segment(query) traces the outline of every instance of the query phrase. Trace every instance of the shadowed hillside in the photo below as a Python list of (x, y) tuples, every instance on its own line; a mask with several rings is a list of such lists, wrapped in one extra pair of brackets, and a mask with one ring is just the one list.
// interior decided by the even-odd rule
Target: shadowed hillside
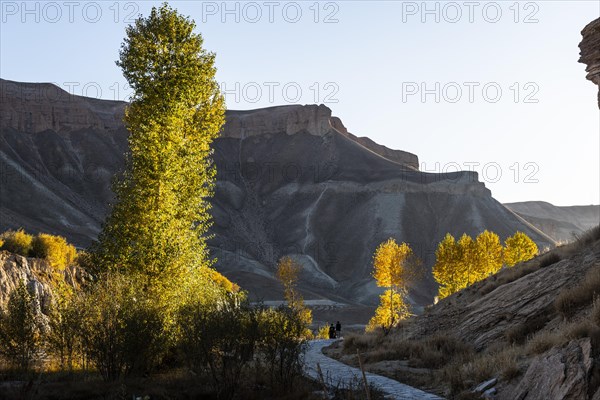
[[(541, 247), (552, 246), (553, 241), (495, 200), (473, 172), (435, 174), (419, 172), (417, 156), (409, 153), (390, 149), (350, 133), (325, 105), (275, 107), (248, 111), (228, 111), (223, 134), (214, 144), (214, 157), (218, 171), (216, 195), (213, 201), (214, 237), (210, 243), (219, 270), (248, 290), (254, 298), (281, 300), (281, 288), (274, 278), (275, 263), (283, 255), (292, 255), (305, 266), (301, 286), (307, 300), (320, 300), (323, 319), (346, 310), (349, 318), (364, 324), (370, 311), (362, 314), (356, 310), (366, 305), (368, 310), (376, 302), (379, 291), (371, 277), (371, 255), (378, 244), (390, 237), (409, 243), (429, 268), (433, 264), (435, 247), (446, 233), (475, 235), (487, 228), (504, 238), (519, 230), (525, 232)], [(0, 165), (3, 183), (0, 192), (0, 229), (21, 227), (32, 232), (44, 231), (62, 235), (80, 246), (87, 246), (97, 235), (111, 199), (110, 180), (123, 164), (127, 133), (120, 120), (126, 103), (71, 96), (50, 84), (27, 84), (2, 80)], [(430, 303), (437, 288), (429, 275), (411, 293), (413, 301), (421, 305)]]
[(554, 239), (560, 242), (568, 242), (573, 240), (574, 236), (579, 235), (591, 228), (600, 224), (600, 205), (578, 206), (569, 206), (565, 207), (555, 206), (549, 203), (540, 201), (531, 201), (527, 202), (509, 203), (504, 205), (516, 213)]

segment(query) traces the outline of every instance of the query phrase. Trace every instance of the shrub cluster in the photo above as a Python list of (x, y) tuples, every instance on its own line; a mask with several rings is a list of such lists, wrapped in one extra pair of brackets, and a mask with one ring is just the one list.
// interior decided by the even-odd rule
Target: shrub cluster
[(0, 250), (4, 250), (27, 257), (33, 257), (46, 259), (50, 263), (52, 267), (58, 270), (63, 270), (74, 261), (77, 255), (75, 247), (67, 242), (64, 237), (42, 233), (35, 236), (28, 234), (21, 229), (14, 231), (9, 230), (0, 235)]
[(295, 309), (282, 306), (276, 309), (251, 305), (243, 293), (224, 290), (218, 298), (208, 300), (200, 292), (194, 301), (185, 301), (172, 314), (141, 281), (118, 273), (109, 273), (79, 292), (62, 281), (54, 289), (54, 296), (48, 315), (40, 315), (35, 296), (28, 291), (24, 283), (12, 293), (6, 311), (0, 310), (0, 354), (10, 367), (23, 371), (46, 368), (49, 359), (64, 372), (82, 369), (96, 372), (104, 381), (113, 382), (126, 377), (144, 376), (162, 369), (188, 368), (202, 381), (210, 382), (213, 391), (219, 399), (231, 399), (243, 388), (248, 376), (254, 376), (273, 392), (289, 393), (302, 373), (302, 356), (305, 349), (307, 327), (300, 312)]

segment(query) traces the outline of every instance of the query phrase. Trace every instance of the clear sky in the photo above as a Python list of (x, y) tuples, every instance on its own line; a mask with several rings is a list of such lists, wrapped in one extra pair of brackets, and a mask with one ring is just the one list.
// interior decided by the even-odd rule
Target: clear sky
[[(205, 47), (217, 54), (217, 78), (225, 92), (229, 109), (250, 109), (275, 105), (325, 103), (353, 134), (368, 137), (389, 147), (417, 153), (423, 170), (435, 172), (474, 168), (499, 202), (542, 200), (559, 205), (600, 204), (600, 114), (596, 105), (597, 87), (585, 79), (585, 66), (578, 63), (582, 27), (600, 15), (600, 1), (458, 1), (454, 2), (418, 1), (342, 1), (170, 2), (182, 13), (194, 18), (205, 40)], [(6, 79), (31, 82), (52, 82), (77, 95), (125, 100), (129, 91), (115, 62), (126, 25), (141, 12), (145, 16), (154, 2), (76, 1), (34, 2), (0, 1), (0, 76)]]

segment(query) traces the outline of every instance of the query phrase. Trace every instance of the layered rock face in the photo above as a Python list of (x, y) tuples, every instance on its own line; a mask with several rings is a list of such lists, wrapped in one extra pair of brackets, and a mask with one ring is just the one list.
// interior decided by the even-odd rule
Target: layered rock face
[(590, 337), (572, 341), (561, 347), (554, 348), (546, 353), (535, 358), (528, 368), (524, 376), (515, 389), (502, 394), (499, 398), (508, 400), (517, 399), (543, 400), (554, 399), (590, 399), (595, 400), (600, 399), (600, 389), (594, 393), (597, 388), (591, 380), (594, 372), (598, 373), (597, 369), (594, 351)]
[[(370, 275), (372, 268), (371, 257), (377, 245), (390, 237), (409, 242), (428, 268), (432, 266), (436, 246), (446, 233), (475, 235), (485, 229), (493, 230), (503, 238), (518, 230), (526, 232), (542, 247), (553, 245), (553, 241), (496, 201), (473, 172), (435, 174), (418, 172), (418, 157), (409, 153), (390, 149), (349, 133), (326, 106), (309, 105), (276, 107), (246, 111), (228, 111), (222, 137), (214, 141), (214, 157), (218, 172), (213, 208), (214, 223), (210, 245), (220, 271), (249, 291), (254, 298), (277, 300), (282, 298), (281, 289), (274, 277), (275, 262), (282, 256), (291, 255), (305, 266), (301, 287), (308, 299), (319, 300), (321, 304), (371, 305), (377, 303), (379, 290)], [(31, 232), (43, 231), (62, 235), (80, 246), (86, 246), (96, 237), (111, 200), (110, 182), (113, 174), (121, 169), (127, 145), (127, 132), (120, 121), (125, 104), (70, 96), (59, 107), (43, 96), (35, 98), (23, 94), (37, 85), (2, 81), (13, 89), (3, 91), (0, 152), (2, 183), (0, 190), (0, 229), (22, 227)], [(411, 295), (416, 304), (430, 303), (437, 288), (429, 275), (425, 280), (414, 287)]]
[(116, 130), (122, 127), (122, 118), (126, 104), (122, 102), (101, 100), (78, 96), (74, 96), (52, 84), (46, 83), (23, 83), (4, 80), (0, 80), (0, 88), (2, 99), (2, 113), (0, 117), (0, 128), (5, 129), (11, 128), (24, 133), (37, 133), (49, 130), (57, 132), (68, 132), (86, 129)]
[[(600, 17), (587, 25), (581, 32), (583, 38), (579, 45), (581, 58), (578, 61), (587, 65), (586, 71), (588, 75), (585, 77), (600, 87)], [(600, 89), (599, 87), (598, 100), (598, 105), (600, 109)]]
[(61, 274), (69, 285), (76, 287), (86, 281), (87, 277), (82, 270), (74, 266), (67, 267), (65, 270), (58, 272), (54, 270), (46, 260), (25, 257), (4, 251), (0, 251), (0, 307), (5, 307), (9, 299), (11, 293), (23, 282), (31, 293), (35, 296), (39, 314), (47, 314), (51, 303), (53, 294), (52, 289), (52, 282), (56, 280), (55, 274)]

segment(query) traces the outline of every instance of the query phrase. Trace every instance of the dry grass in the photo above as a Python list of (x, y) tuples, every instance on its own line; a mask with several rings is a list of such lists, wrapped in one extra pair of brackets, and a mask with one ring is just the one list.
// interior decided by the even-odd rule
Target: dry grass
[(479, 294), (484, 295), (490, 293), (497, 288), (501, 286), (515, 281), (538, 270), (540, 268), (539, 261), (539, 257), (533, 259), (508, 268), (504, 268), (495, 275), (486, 280), (478, 291)]
[(510, 328), (505, 331), (505, 337), (509, 343), (514, 344), (522, 344), (526, 342), (534, 333), (542, 329), (546, 324), (551, 316), (551, 309), (549, 313), (544, 310), (535, 318), (529, 320), (521, 324), (514, 326)]
[(579, 235), (575, 235), (575, 240), (574, 244), (576, 245), (576, 250), (580, 250), (589, 246), (599, 240), (600, 240), (600, 224), (599, 226), (594, 227)]
[(519, 375), (521, 371), (519, 367), (518, 361), (521, 356), (521, 349), (514, 346), (506, 347), (499, 351), (480, 353), (474, 356), (469, 362), (461, 363), (452, 363), (448, 365), (442, 370), (441, 375), (442, 379), (449, 384), (449, 388), (451, 396), (456, 396), (475, 385), (488, 379), (495, 376), (500, 376), (506, 380), (512, 379)]
[(536, 271), (539, 267), (538, 263), (534, 259), (532, 260), (518, 264), (513, 267), (506, 268), (498, 277), (497, 281), (498, 285), (502, 285), (513, 282), (531, 273)]
[(526, 354), (531, 355), (536, 355), (541, 354), (562, 343), (561, 335), (554, 332), (543, 331), (538, 333), (529, 340), (525, 348)]
[(544, 268), (554, 264), (562, 260), (562, 257), (559, 251), (551, 251), (541, 256), (539, 263), (539, 268)]
[(438, 369), (452, 361), (470, 359), (474, 353), (474, 349), (455, 338), (447, 335), (439, 334), (416, 340), (406, 340), (400, 335), (378, 336), (370, 334), (360, 336), (354, 335), (344, 341), (343, 351), (347, 354), (353, 354), (358, 349), (363, 355), (365, 362), (372, 363), (388, 360), (408, 360), (411, 367), (420, 368)]
[(383, 343), (384, 339), (383, 335), (378, 331), (372, 333), (360, 334), (350, 334), (344, 337), (343, 345), (343, 349), (344, 353), (355, 353), (357, 349), (362, 352), (379, 347)]
[(600, 266), (597, 265), (589, 270), (579, 285), (566, 289), (562, 290), (556, 298), (554, 302), (554, 307), (564, 318), (568, 319), (574, 314), (576, 310), (584, 306), (591, 304), (596, 296), (600, 295)]
[[(431, 390), (451, 398), (469, 398), (472, 387), (494, 376), (504, 381), (509, 381), (519, 377), (526, 369), (531, 359), (547, 352), (553, 348), (566, 345), (570, 341), (586, 337), (591, 338), (594, 348), (600, 348), (600, 263), (589, 269), (585, 277), (577, 286), (563, 289), (547, 307), (537, 311), (537, 317), (518, 325), (510, 327), (505, 333), (505, 341), (501, 339), (484, 351), (477, 353), (467, 344), (430, 326), (426, 331), (439, 333), (414, 339), (414, 331), (409, 339), (392, 334), (388, 337), (363, 335), (352, 339), (343, 345), (347, 353), (355, 352), (358, 347), (363, 353), (368, 364), (386, 360), (404, 360), (399, 363), (400, 379), (405, 381), (411, 373), (408, 367), (419, 368), (417, 375), (421, 383), (415, 386)], [(501, 286), (518, 280), (543, 268), (551, 268), (564, 259), (572, 263), (580, 262), (582, 250), (589, 252), (590, 245), (600, 239), (600, 227), (586, 233), (573, 242), (554, 249), (533, 259), (511, 268), (505, 268), (495, 275), (463, 291), (463, 299), (456, 301), (459, 296), (454, 296), (453, 308), (490, 292)], [(434, 306), (425, 317), (432, 324), (436, 323)], [(561, 321), (559, 314), (568, 318)]]
[(569, 341), (588, 337), (591, 338), (594, 343), (600, 343), (600, 327), (593, 324), (587, 320), (583, 320), (577, 323), (574, 323), (566, 327), (562, 332), (563, 337), (565, 342)]

